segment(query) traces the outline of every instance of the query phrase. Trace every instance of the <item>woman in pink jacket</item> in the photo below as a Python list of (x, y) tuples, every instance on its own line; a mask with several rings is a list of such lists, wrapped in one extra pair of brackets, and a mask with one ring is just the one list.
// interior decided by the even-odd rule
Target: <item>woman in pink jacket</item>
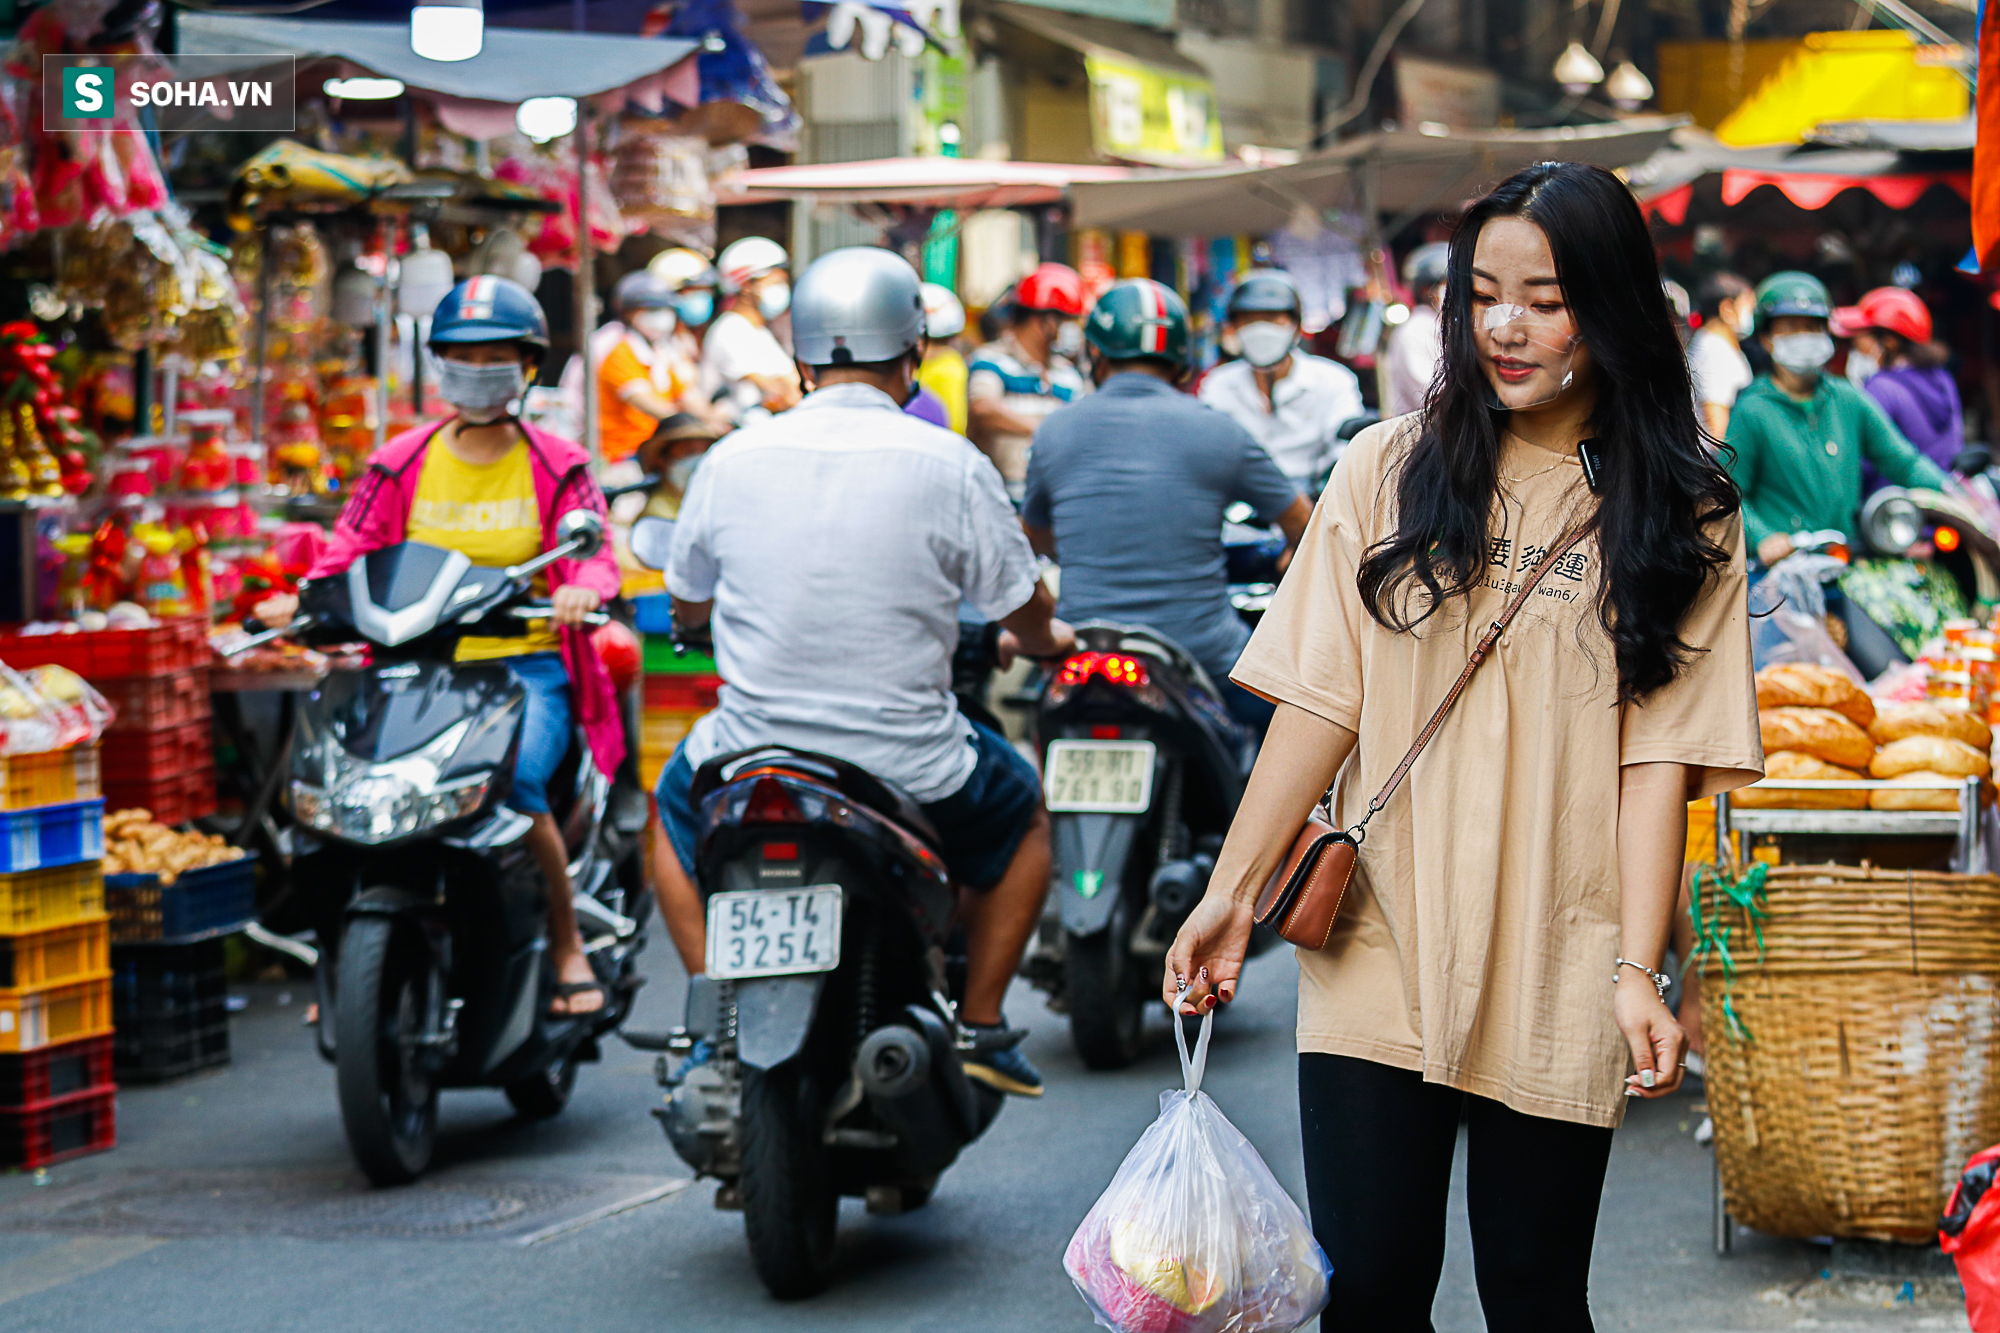
[[(511, 413), (549, 344), (543, 312), (530, 292), (506, 279), (482, 275), (459, 284), (444, 298), (433, 317), (429, 344), (439, 358), (439, 393), (458, 410), (444, 422), (423, 424), (387, 442), (368, 462), (310, 579), (338, 574), (368, 552), (408, 540), (461, 551), (476, 565), (505, 568), (552, 547), (560, 518), (576, 508), (604, 514), (606, 505), (582, 447), (519, 422)], [(524, 636), (461, 640), (457, 661), (505, 661), (527, 690), (528, 706), (508, 804), (532, 819), (528, 844), (549, 884), (549, 951), (558, 976), (556, 1013), (594, 1013), (608, 1001), (585, 956), (574, 913), (564, 842), (549, 809), (547, 786), (568, 745), (573, 724), (581, 724), (595, 763), (609, 776), (624, 757), (623, 731), (611, 677), (583, 628), (584, 618), (618, 593), (621, 580), (609, 545), (589, 560), (557, 562), (545, 572), (552, 621), (532, 624)], [(265, 623), (281, 623), (296, 611), (296, 598), (274, 598), (256, 608)]]

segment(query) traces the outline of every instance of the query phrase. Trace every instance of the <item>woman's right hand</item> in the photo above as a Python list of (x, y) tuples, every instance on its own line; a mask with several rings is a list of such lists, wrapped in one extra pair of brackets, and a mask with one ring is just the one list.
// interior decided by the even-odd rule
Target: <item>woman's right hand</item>
[(299, 606), (298, 595), (279, 593), (254, 604), (253, 613), (257, 620), (268, 628), (277, 628), (289, 623), (297, 614)]
[(1162, 997), (1170, 1008), (1187, 1015), (1197, 1015), (1233, 999), (1245, 960), (1254, 918), (1253, 905), (1217, 888), (1211, 888), (1181, 927), (1166, 957)]

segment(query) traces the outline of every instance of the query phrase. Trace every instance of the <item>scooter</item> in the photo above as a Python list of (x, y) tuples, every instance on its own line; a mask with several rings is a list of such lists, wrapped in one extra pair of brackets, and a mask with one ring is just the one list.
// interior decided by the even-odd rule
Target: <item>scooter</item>
[[(1180, 926), (1200, 900), (1244, 788), (1253, 741), (1230, 717), (1202, 667), (1170, 639), (1144, 628), (1095, 621), (1077, 627), (1078, 650), (1047, 681), (1035, 719), (1054, 849), (1055, 885), (1047, 915), (1021, 971), (1069, 1020), (1072, 1042), (1088, 1068), (1113, 1069), (1129, 1065), (1141, 1052), (1145, 1004), (1157, 995), (1162, 961)], [(1252, 938), (1252, 955), (1266, 951), (1277, 937), (1261, 927)]]
[(546, 883), (525, 843), (530, 819), (504, 806), (526, 709), (525, 689), (505, 664), (453, 661), (462, 636), (519, 634), (551, 609), (533, 603), (532, 576), (557, 560), (592, 556), (604, 538), (596, 514), (565, 515), (553, 550), (505, 570), (474, 567), (463, 554), (408, 541), (370, 553), (341, 576), (309, 583), (292, 623), (245, 640), (244, 649), (286, 633), (313, 643), (369, 643), (368, 665), (333, 670), (303, 703), (290, 759), (289, 806), (297, 825), (292, 877), (323, 948), (316, 963), (318, 1049), (335, 1066), (343, 1124), (356, 1161), (378, 1186), (409, 1182), (426, 1170), (435, 1145), (440, 1090), (450, 1087), (499, 1087), (524, 1117), (553, 1117), (567, 1105), (581, 1063), (599, 1058), (598, 1038), (622, 1024), (643, 979), (634, 971), (651, 903), (638, 852), (646, 814), (643, 793), (601, 775), (577, 732), (550, 788), (552, 810), (566, 840), (576, 912), (594, 975), (610, 996), (601, 1010), (572, 1018), (549, 1012), (557, 981), (546, 954)]
[[(706, 974), (690, 979), (683, 1028), (659, 1040), (628, 1032), (631, 1044), (681, 1057), (658, 1065), (668, 1097), (656, 1112), (676, 1153), (698, 1173), (720, 1180), (717, 1206), (742, 1209), (753, 1266), (773, 1295), (794, 1299), (824, 1290), (833, 1277), (839, 1198), (863, 1197), (871, 1214), (896, 1214), (925, 1205), (940, 1175), (997, 1116), (1003, 1096), (965, 1074), (963, 1056), (971, 1042), (955, 1016), (963, 966), (953, 967), (956, 892), (928, 818), (906, 793), (845, 761), (780, 745), (710, 759), (695, 774), (691, 795), (701, 823), (695, 878), (707, 910)], [(672, 523), (644, 517), (631, 530), (632, 553), (653, 568), (664, 564)]]

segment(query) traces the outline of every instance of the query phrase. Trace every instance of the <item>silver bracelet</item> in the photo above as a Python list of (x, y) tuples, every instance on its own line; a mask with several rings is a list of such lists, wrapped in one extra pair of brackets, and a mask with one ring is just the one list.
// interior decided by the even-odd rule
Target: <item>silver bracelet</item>
[[(1671, 983), (1667, 976), (1641, 963), (1621, 958), (1616, 959), (1617, 968), (1631, 967), (1639, 970), (1646, 974), (1652, 982), (1660, 999), (1664, 1002)], [(1615, 969), (1613, 980), (1615, 985), (1622, 973)]]

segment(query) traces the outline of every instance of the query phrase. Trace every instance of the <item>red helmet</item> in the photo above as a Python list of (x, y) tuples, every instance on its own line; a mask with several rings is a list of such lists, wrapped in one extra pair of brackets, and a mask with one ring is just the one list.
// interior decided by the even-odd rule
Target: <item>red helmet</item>
[(1018, 283), (1013, 298), (1016, 308), (1022, 311), (1039, 312), (1046, 311), (1081, 319), (1085, 312), (1084, 283), (1079, 273), (1067, 265), (1048, 262), (1041, 264)]
[(1918, 296), (1905, 288), (1890, 286), (1871, 290), (1862, 297), (1857, 306), (1836, 309), (1833, 322), (1836, 330), (1848, 335), (1863, 329), (1878, 328), (1895, 333), (1914, 344), (1929, 344), (1933, 331), (1932, 317), (1925, 304)]

